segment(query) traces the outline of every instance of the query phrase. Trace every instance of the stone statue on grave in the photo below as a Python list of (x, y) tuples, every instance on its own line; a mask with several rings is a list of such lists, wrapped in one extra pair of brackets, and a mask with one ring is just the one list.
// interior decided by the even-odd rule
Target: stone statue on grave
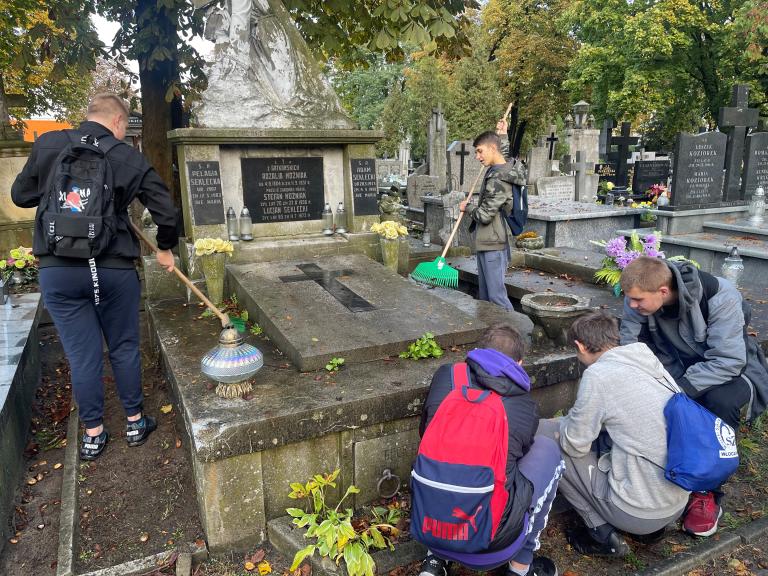
[(378, 207), (380, 215), (380, 222), (388, 221), (388, 220), (402, 223), (404, 216), (405, 206), (401, 203), (399, 191), (394, 185), (388, 192), (382, 195), (378, 202)]
[(215, 43), (214, 59), (207, 69), (208, 85), (195, 112), (198, 124), (207, 127), (305, 128), (310, 129), (355, 128), (354, 124), (343, 112), (336, 95), (311, 55), (307, 46), (280, 0), (228, 0), (209, 2), (205, 0), (194, 0), (196, 8), (206, 8), (205, 37)]

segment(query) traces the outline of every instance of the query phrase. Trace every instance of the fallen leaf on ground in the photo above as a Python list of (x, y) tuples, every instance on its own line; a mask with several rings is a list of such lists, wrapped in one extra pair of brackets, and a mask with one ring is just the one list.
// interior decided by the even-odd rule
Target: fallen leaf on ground
[(182, 447), (182, 442), (180, 438), (177, 438), (176, 441), (175, 445), (177, 449)]
[(262, 549), (257, 549), (254, 553), (249, 556), (248, 559), (249, 561), (255, 563), (253, 564), (257, 564), (263, 560), (264, 560), (265, 556), (265, 551)]
[(272, 568), (269, 562), (265, 560), (260, 562), (257, 565), (259, 573), (262, 576), (266, 576), (266, 575), (271, 573), (272, 572)]
[(312, 568), (310, 563), (306, 562), (300, 566), (299, 570), (301, 571), (301, 575), (304, 576), (311, 576), (312, 572)]
[(253, 562), (247, 561), (244, 564), (244, 569), (247, 571), (253, 571), (256, 567), (256, 566)]
[(144, 543), (148, 541), (149, 537), (149, 534), (145, 532), (141, 534), (140, 539), (139, 537), (140, 542)]
[(60, 469), (62, 467), (62, 463), (57, 463), (52, 467), (55, 469)]
[(160, 407), (160, 411), (165, 414), (166, 414), (170, 413), (173, 409), (173, 408), (172, 404), (168, 404)]

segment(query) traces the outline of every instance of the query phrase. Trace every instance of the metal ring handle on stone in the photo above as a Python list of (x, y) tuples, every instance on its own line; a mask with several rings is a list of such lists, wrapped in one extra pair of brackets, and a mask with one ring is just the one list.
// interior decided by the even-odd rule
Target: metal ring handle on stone
[[(390, 469), (385, 469), (382, 474), (382, 476), (379, 480), (377, 484), (377, 491), (380, 497), (387, 499), (393, 497), (399, 493), (401, 484), (399, 476), (391, 473)], [(382, 490), (382, 485), (385, 483), (390, 481), (395, 482), (393, 491), (385, 493)]]

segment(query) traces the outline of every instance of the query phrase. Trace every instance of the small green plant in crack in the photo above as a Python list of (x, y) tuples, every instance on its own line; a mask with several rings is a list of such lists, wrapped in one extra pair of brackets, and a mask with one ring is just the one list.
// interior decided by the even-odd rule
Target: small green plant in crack
[(330, 361), (326, 364), (325, 369), (330, 372), (336, 372), (345, 364), (345, 358), (334, 357), (329, 360)]
[(400, 358), (417, 360), (431, 357), (438, 358), (442, 356), (444, 352), (437, 342), (436, 342), (432, 333), (428, 332), (409, 345), (408, 350), (399, 354)]

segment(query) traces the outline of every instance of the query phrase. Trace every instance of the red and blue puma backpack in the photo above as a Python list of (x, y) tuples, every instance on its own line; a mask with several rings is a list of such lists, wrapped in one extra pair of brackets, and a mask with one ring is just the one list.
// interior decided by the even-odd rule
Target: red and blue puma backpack
[(414, 538), (429, 548), (472, 553), (486, 550), (495, 535), (509, 496), (505, 486), (508, 448), (508, 423), (501, 397), (493, 391), (470, 388), (469, 369), (466, 363), (456, 363), (452, 370), (452, 389), (440, 405), (422, 437), (411, 480), (412, 500), (411, 531)]

